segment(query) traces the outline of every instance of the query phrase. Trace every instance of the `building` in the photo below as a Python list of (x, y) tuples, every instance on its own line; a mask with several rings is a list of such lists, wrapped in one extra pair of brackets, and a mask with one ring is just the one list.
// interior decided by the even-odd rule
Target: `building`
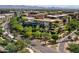
[(0, 15), (0, 23), (3, 23), (5, 21), (6, 17), (4, 15)]
[(55, 15), (47, 15), (47, 18), (55, 19), (56, 18), (62, 18), (68, 15), (69, 14), (59, 14)]
[(31, 11), (33, 12), (28, 12), (28, 17), (34, 17), (40, 12)]
[(21, 14), (23, 15), (21, 16), (28, 16), (28, 13), (26, 12)]
[(46, 15), (47, 14), (41, 13), (38, 14), (34, 17), (37, 19), (44, 19)]

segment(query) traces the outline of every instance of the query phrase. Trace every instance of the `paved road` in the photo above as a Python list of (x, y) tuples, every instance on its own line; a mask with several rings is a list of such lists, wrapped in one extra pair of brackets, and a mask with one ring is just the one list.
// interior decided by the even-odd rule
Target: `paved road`
[(44, 46), (41, 45), (40, 42), (35, 41), (37, 42), (32, 41), (32, 44), (35, 44), (35, 46), (32, 46), (33, 48), (39, 51), (41, 52), (39, 53), (58, 53), (55, 49)]
[(42, 46), (33, 46), (33, 48), (37, 49), (37, 50), (41, 52), (39, 53), (57, 53), (57, 51), (52, 49), (53, 48), (50, 48)]
[(65, 42), (61, 43), (59, 43), (59, 52), (61, 53), (65, 53), (64, 48)]
[(62, 42), (66, 40), (71, 40), (67, 38), (69, 37), (67, 36), (73, 36), (75, 34), (73, 33), (77, 31), (78, 30), (74, 30), (73, 32), (63, 38), (56, 42), (60, 43), (59, 44), (59, 52), (64, 53), (65, 53), (64, 48), (66, 42)]

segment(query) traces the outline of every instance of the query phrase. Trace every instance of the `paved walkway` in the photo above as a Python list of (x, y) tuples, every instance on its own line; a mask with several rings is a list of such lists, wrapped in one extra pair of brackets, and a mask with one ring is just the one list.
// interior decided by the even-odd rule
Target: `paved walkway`
[(57, 51), (55, 49), (44, 46), (41, 45), (39, 41), (33, 40), (32, 39), (32, 44), (34, 44), (34, 46), (32, 46), (32, 47), (41, 53), (57, 53)]
[(74, 30), (73, 32), (63, 38), (56, 42), (58, 42), (58, 49), (60, 53), (66, 53), (65, 48), (65, 43), (67, 43), (62, 41), (69, 40), (71, 39), (68, 39), (68, 36), (73, 36), (75, 34), (73, 33), (77, 31), (78, 30)]

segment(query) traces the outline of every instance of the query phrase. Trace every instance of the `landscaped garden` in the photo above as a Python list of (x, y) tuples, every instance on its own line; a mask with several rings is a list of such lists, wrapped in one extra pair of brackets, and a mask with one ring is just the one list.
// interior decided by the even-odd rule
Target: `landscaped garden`
[(40, 44), (42, 42), (46, 42), (43, 44), (47, 45), (51, 45), (49, 44), (53, 45), (57, 43), (57, 40), (59, 40), (67, 35), (73, 31), (79, 28), (79, 21), (78, 21), (75, 19), (70, 20), (68, 23), (64, 24), (61, 26), (57, 23), (50, 23), (50, 26), (46, 26), (43, 24), (37, 21), (35, 21), (29, 22), (27, 18), (28, 17), (24, 18), (26, 17), (15, 17), (11, 19), (10, 24), (11, 28), (11, 32), (15, 34), (23, 35), (25, 39), (24, 40), (30, 39), (29, 40), (33, 39), (37, 39), (40, 40)]
[(3, 34), (4, 30), (3, 32), (2, 27), (0, 27), (0, 48), (3, 48), (1, 49), (0, 50), (0, 52), (11, 53), (15, 53), (16, 51), (16, 53), (20, 52), (23, 53), (21, 52), (25, 53), (29, 53), (29, 50), (27, 49), (27, 45), (30, 44), (30, 41), (17, 39), (10, 39), (6, 38)]
[[(63, 26), (63, 27), (56, 23), (49, 24), (51, 25), (49, 27), (45, 26), (43, 25), (45, 24), (39, 24), (39, 22), (35, 21), (30, 22), (26, 22), (27, 20), (27, 18), (26, 18), (22, 16), (23, 17), (13, 17), (15, 18), (11, 19), (10, 24), (11, 24), (11, 28), (16, 31), (16, 32), (21, 34), (25, 36), (27, 38), (44, 38), (48, 41), (52, 41), (56, 42), (56, 40), (58, 40), (60, 34), (61, 36), (63, 37), (74, 30), (79, 27), (78, 22), (79, 24), (79, 21), (75, 20), (77, 19), (72, 19), (71, 21), (64, 25)], [(62, 35), (61, 34), (64, 34), (64, 36)], [(53, 30), (50, 30), (51, 29)]]

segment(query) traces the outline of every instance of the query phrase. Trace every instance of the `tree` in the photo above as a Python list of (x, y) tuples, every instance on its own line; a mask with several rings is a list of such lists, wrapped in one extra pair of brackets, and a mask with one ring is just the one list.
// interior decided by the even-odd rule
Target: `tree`
[(28, 31), (28, 33), (26, 30), (25, 35), (27, 37), (32, 37), (32, 31)]
[(39, 31), (40, 30), (40, 26), (38, 25), (34, 26), (32, 26), (32, 29), (35, 33), (35, 31)]
[(52, 36), (53, 42), (54, 40), (55, 44), (58, 39), (58, 34), (53, 34)]
[(22, 51), (20, 50), (24, 51), (22, 50), (28, 46), (26, 45), (31, 43), (29, 42), (28, 42), (25, 40), (18, 40), (14, 41), (10, 42), (10, 40), (4, 47), (6, 48), (4, 49), (8, 51), (7, 52), (13, 53), (11, 52), (15, 53), (14, 52)]
[(18, 20), (18, 17), (15, 17), (11, 19), (10, 23), (12, 27), (12, 28), (16, 29), (21, 32), (22, 30), (23, 32), (23, 26), (20, 24), (19, 23), (17, 20)]
[(21, 40), (17, 40), (15, 43), (16, 46), (18, 51), (21, 50), (27, 46), (27, 43), (25, 41)]
[(71, 29), (69, 25), (65, 25), (65, 30), (69, 32), (71, 32)]
[(49, 28), (46, 26), (44, 29), (45, 32), (47, 32)]
[(46, 45), (46, 41), (51, 39), (52, 36), (51, 33), (43, 32), (42, 35), (42, 37), (45, 42)]
[(15, 17), (11, 19), (10, 22), (11, 25), (16, 24), (18, 23), (17, 18), (18, 17)]
[(36, 27), (36, 31), (40, 30), (40, 26), (38, 24)]
[(8, 43), (8, 45), (4, 48), (7, 50), (9, 51), (7, 52), (13, 53), (11, 52), (16, 52), (17, 50), (17, 48), (15, 44), (13, 43)]
[(33, 33), (33, 36), (36, 38), (40, 38), (41, 36), (41, 32), (39, 31), (37, 31)]
[(23, 31), (23, 26), (19, 24), (16, 24), (15, 29), (16, 29), (21, 32)]
[(56, 32), (61, 33), (63, 32), (63, 29), (61, 27), (57, 29), (59, 30)]
[(0, 28), (0, 36), (1, 36), (3, 31), (1, 26)]
[(1, 37), (0, 38), (0, 45), (4, 45), (2, 46), (7, 45), (7, 41)]
[(79, 28), (79, 21), (76, 20), (78, 19), (71, 19), (69, 23), (65, 26), (65, 29), (70, 32), (74, 30)]
[(70, 46), (66, 48), (68, 49), (68, 50), (75, 53), (79, 53), (79, 44), (76, 44), (72, 43), (68, 45)]
[(22, 20), (23, 22), (27, 21), (27, 17), (26, 16), (22, 16)]
[(28, 27), (24, 27), (24, 31), (26, 32), (27, 31), (32, 31), (32, 27), (30, 26)]
[(31, 27), (26, 27), (24, 28), (25, 36), (30, 37), (32, 37), (32, 27), (30, 26)]
[(70, 20), (70, 21), (67, 25), (67, 27), (68, 31), (72, 31), (78, 28), (79, 26), (79, 21), (76, 20), (78, 19), (74, 19)]

